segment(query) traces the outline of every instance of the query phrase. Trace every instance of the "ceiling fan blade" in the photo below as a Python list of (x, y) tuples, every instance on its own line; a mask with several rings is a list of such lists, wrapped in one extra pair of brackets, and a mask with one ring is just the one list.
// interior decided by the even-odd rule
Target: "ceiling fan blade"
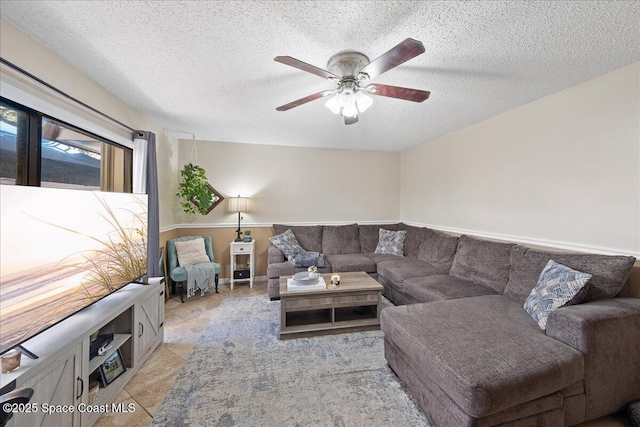
[(276, 108), (277, 111), (286, 111), (312, 101), (326, 96), (331, 94), (336, 91), (325, 90), (308, 96), (289, 103)]
[(371, 94), (380, 96), (391, 97), (416, 102), (422, 102), (429, 98), (430, 92), (415, 89), (379, 84), (371, 84), (366, 86), (366, 91)]
[(365, 73), (372, 79), (425, 52), (425, 48), (421, 42), (410, 38), (408, 38), (397, 45), (367, 65), (360, 70), (359, 73)]
[(334, 74), (299, 60), (289, 56), (278, 56), (273, 59), (276, 61), (299, 69), (319, 76), (324, 78), (331, 79), (339, 79), (339, 77)]
[(358, 115), (351, 117), (346, 116), (344, 117), (345, 125), (349, 125), (354, 124), (358, 122)]

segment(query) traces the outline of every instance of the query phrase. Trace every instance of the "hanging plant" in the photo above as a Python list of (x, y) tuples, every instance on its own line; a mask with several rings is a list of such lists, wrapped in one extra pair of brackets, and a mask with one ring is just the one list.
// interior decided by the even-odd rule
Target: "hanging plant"
[(207, 181), (206, 172), (202, 167), (190, 163), (185, 165), (181, 172), (181, 181), (179, 185), (179, 191), (177, 195), (181, 200), (181, 205), (185, 213), (206, 215), (224, 199)]

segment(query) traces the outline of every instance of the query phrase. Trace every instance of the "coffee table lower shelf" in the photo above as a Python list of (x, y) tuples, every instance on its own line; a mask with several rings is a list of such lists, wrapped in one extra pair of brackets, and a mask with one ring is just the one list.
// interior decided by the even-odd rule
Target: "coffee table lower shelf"
[(340, 308), (334, 308), (315, 310), (289, 312), (284, 314), (286, 318), (281, 324), (280, 339), (297, 338), (311, 336), (363, 331), (368, 330), (375, 330), (379, 329), (379, 320), (377, 312), (378, 308), (376, 304), (371, 306)]

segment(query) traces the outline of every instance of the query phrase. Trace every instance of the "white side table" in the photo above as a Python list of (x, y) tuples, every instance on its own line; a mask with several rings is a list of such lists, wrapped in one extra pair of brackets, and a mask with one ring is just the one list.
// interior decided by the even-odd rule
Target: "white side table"
[[(250, 287), (252, 289), (255, 273), (255, 239), (250, 242), (231, 242), (230, 247), (230, 270), (231, 274), (230, 281), (230, 287), (233, 291), (234, 282), (243, 281), (249, 281)], [(235, 278), (236, 266), (237, 266), (236, 257), (238, 255), (249, 255), (249, 277)]]

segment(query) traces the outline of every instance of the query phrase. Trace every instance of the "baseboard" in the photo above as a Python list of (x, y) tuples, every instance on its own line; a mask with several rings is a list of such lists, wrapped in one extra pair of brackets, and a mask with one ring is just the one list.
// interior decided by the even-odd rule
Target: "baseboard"
[[(266, 275), (264, 276), (255, 276), (254, 279), (254, 283), (259, 282), (266, 282), (268, 279)], [(230, 284), (230, 278), (220, 278), (219, 280), (219, 284), (222, 285), (226, 285)], [(249, 283), (247, 282), (241, 281), (243, 282), (236, 282), (239, 283)]]

